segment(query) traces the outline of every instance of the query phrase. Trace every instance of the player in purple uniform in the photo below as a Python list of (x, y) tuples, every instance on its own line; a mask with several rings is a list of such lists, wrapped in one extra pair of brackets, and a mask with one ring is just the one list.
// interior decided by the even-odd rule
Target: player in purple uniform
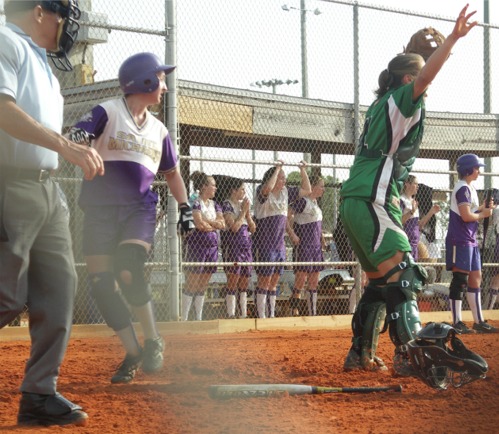
[[(173, 196), (180, 204), (181, 219), (184, 231), (193, 229), (192, 216), (184, 183), (178, 170), (178, 158), (166, 127), (148, 111), (148, 107), (160, 103), (163, 95), (167, 90), (165, 76), (173, 70), (174, 66), (163, 65), (158, 57), (151, 53), (138, 53), (125, 60), (119, 70), (119, 80), (124, 96), (97, 105), (72, 128), (69, 135), (73, 140), (90, 145), (100, 153), (105, 165), (105, 175), (91, 181), (83, 180), (79, 203), (85, 214), (83, 226), (83, 246), (92, 295), (105, 321), (117, 334), (126, 352), (126, 356), (111, 380), (112, 383), (127, 383), (132, 381), (139, 367), (146, 373), (157, 372), (163, 365), (163, 340), (157, 331), (149, 287), (144, 270), (155, 232), (157, 195), (150, 187), (158, 171), (163, 174)], [(141, 325), (144, 337), (144, 349), (139, 343), (131, 319), (131, 314), (125, 300)]]
[(428, 213), (421, 217), (420, 216), (418, 202), (415, 198), (418, 190), (418, 179), (413, 175), (409, 175), (407, 179), (404, 183), (403, 191), (400, 198), (400, 204), (402, 211), (402, 221), (404, 229), (408, 237), (412, 251), (412, 255), (415, 260), (419, 259), (418, 247), (420, 240), (421, 229), (425, 226), (433, 215), (440, 211), (440, 207), (438, 204), (434, 204)]
[[(489, 295), (487, 304), (486, 309), (490, 310), (494, 309), (497, 299), (499, 292), (499, 267), (495, 267), (491, 269), (493, 276), (490, 282)], [(496, 235), (496, 239), (494, 251), (493, 262), (499, 265), (499, 209), (496, 208), (493, 213), (493, 223), (494, 231)]]
[[(290, 204), (288, 216), (288, 233), (294, 246), (295, 254), (294, 260), (298, 262), (323, 262), (322, 212), (316, 200), (324, 194), (324, 181), (322, 177), (318, 176), (312, 176), (310, 180), (312, 191), (308, 197), (303, 197)], [(317, 313), (317, 289), (320, 271), (325, 268), (320, 265), (305, 266), (299, 265), (294, 267), (295, 273), (295, 279), (293, 293), (290, 299), (290, 306), (292, 311), (292, 315), (296, 315), (299, 301), (306, 282), (307, 282), (307, 289), (306, 293), (309, 315), (314, 317)]]
[[(221, 207), (213, 200), (216, 190), (216, 183), (214, 178), (196, 170), (191, 176), (197, 197), (193, 202), (193, 215), (195, 228), (184, 240), (186, 250), (185, 257), (186, 262), (218, 262), (218, 246), (219, 240), (218, 231), (226, 228)], [(211, 276), (216, 270), (216, 266), (190, 266), (183, 269), (186, 279), (182, 296), (182, 320), (187, 322), (189, 313), (193, 300), (196, 314), (196, 320), (201, 321), (206, 290)]]
[(246, 194), (244, 180), (230, 177), (224, 180), (224, 186), (217, 191), (221, 193), (222, 203), (222, 209), (227, 229), (221, 232), (221, 239), (222, 253), (224, 262), (234, 262), (234, 266), (224, 267), (227, 278), (227, 293), (226, 298), (227, 312), (228, 318), (234, 318), (236, 311), (236, 299), (239, 294), (240, 318), (247, 318), (247, 292), (253, 267), (240, 265), (236, 263), (247, 262), (253, 262), (251, 234), (255, 232), (256, 226), (250, 211), (250, 201)]
[[(262, 184), (257, 187), (255, 204), (256, 228), (254, 240), (256, 262), (283, 262), (286, 258), (286, 252), (284, 238), (286, 229), (288, 206), (300, 197), (308, 196), (311, 192), (310, 182), (305, 167), (305, 163), (301, 162), (299, 166), (301, 178), (301, 187), (286, 187), (286, 177), (282, 169), (283, 161), (267, 170), (263, 178)], [(258, 318), (266, 318), (267, 294), (269, 298), (270, 309), (269, 317), (275, 317), (276, 287), (283, 270), (283, 266), (256, 266), (257, 280), (256, 297)]]
[[(477, 234), (479, 221), (491, 216), (495, 206), (492, 202), (488, 208), (485, 203), (479, 205), (478, 195), (472, 183), (477, 180), (480, 173), (480, 167), (484, 166), (475, 154), (464, 154), (457, 159), (457, 169), (459, 180), (454, 187), (451, 197), (448, 231), (446, 238), (446, 264), (447, 270), (452, 270), (453, 276), (450, 286), (449, 296), (454, 328), (462, 333), (471, 333), (475, 331), (481, 333), (494, 333), (499, 331), (490, 325), (483, 319), (481, 307), (481, 293), (480, 288), (482, 277), (480, 251), (477, 241)], [(473, 330), (469, 329), (462, 320), (462, 303), (464, 293), (474, 317)]]

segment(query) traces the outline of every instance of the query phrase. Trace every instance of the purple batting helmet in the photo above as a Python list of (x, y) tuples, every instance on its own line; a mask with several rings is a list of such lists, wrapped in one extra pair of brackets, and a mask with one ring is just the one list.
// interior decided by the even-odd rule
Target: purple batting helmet
[(464, 154), (458, 158), (457, 163), (457, 171), (460, 176), (467, 176), (473, 173), (473, 169), (476, 167), (484, 167), (485, 165), (481, 163), (477, 155), (473, 154)]
[(126, 59), (120, 67), (118, 75), (121, 89), (126, 94), (150, 93), (157, 89), (159, 85), (159, 80), (156, 73), (163, 71), (167, 74), (171, 73), (176, 67), (169, 65), (164, 65), (156, 55), (152, 53), (145, 52), (143, 53), (138, 53)]

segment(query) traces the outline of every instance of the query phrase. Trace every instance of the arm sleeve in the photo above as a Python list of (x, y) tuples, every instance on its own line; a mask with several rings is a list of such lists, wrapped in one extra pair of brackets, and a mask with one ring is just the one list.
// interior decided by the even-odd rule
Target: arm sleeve
[(169, 133), (168, 132), (163, 141), (163, 147), (160, 165), (159, 168), (160, 171), (167, 172), (171, 171), (177, 167), (178, 163), (178, 157), (174, 146)]
[(468, 187), (464, 186), (463, 185), (456, 193), (456, 199), (457, 205), (458, 207), (465, 204), (471, 205), (471, 193)]
[(107, 111), (101, 106), (99, 105), (94, 107), (91, 111), (78, 121), (74, 126), (74, 128), (80, 128), (95, 136), (96, 138), (100, 136), (103, 132), (108, 120)]

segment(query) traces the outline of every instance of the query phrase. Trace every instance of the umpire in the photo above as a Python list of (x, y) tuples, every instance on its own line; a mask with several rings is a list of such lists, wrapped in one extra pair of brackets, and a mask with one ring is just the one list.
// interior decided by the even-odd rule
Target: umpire
[(57, 393), (57, 379), (71, 331), (74, 296), (77, 282), (67, 215), (58, 192), (59, 188), (51, 176), (58, 166), (58, 156), (82, 168), (87, 180), (103, 173), (103, 161), (93, 149), (72, 142), (62, 136), (63, 102), (58, 81), (49, 67), (47, 58), (52, 56), (57, 67), (64, 70), (72, 69), (67, 56), (78, 34), (80, 12), (74, 0), (50, 1), (6, 0), (4, 6), (7, 24), (0, 28), (0, 190), (0, 327), (4, 327), (17, 317), (27, 304), (29, 315), (31, 350), (22, 384), (18, 423), (34, 425), (85, 425), (88, 415), (78, 406)]

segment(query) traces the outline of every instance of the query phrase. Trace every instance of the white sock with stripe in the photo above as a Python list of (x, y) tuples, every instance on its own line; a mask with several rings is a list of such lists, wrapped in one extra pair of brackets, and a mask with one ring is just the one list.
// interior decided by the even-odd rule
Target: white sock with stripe
[(481, 308), (481, 293), (480, 288), (468, 288), (466, 294), (466, 298), (474, 319), (474, 323), (479, 323), (484, 321)]

